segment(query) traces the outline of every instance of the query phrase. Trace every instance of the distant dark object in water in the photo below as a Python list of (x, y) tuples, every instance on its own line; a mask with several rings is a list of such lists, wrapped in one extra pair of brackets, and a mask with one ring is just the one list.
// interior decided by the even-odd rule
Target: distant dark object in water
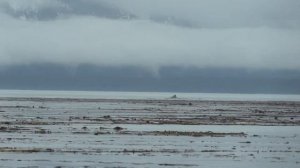
[(176, 99), (177, 98), (176, 94), (171, 97), (172, 99)]

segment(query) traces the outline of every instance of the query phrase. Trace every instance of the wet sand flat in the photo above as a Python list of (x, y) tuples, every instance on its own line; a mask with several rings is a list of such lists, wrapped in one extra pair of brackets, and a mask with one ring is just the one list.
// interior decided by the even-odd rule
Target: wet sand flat
[(33, 166), (50, 167), (195, 167), (300, 167), (300, 102), (286, 101), (210, 101), (175, 99), (107, 99), (53, 98), (10, 98), (1, 97), (0, 102), (0, 167), (29, 167)]

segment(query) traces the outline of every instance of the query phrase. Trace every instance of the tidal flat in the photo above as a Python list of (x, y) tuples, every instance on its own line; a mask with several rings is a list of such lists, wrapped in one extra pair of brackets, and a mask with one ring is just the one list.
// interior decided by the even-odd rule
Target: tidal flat
[(300, 167), (300, 101), (256, 101), (202, 100), (176, 99), (159, 99), (73, 98), (25, 97), (0, 97), (0, 167), (114, 167), (259, 167)]

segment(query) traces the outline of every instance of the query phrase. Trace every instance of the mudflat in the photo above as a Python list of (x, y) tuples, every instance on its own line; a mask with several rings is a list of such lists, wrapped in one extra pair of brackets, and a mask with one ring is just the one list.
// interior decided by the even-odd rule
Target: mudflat
[(0, 167), (30, 167), (34, 166), (49, 167), (192, 167), (251, 167), (255, 166), (264, 167), (300, 167), (300, 101), (217, 101), (174, 99), (101, 99), (57, 98), (1, 97), (0, 102)]

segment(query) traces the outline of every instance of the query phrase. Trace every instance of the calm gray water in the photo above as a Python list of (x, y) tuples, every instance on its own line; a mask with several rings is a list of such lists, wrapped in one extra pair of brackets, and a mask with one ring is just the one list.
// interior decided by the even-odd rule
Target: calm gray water
[(216, 93), (188, 93), (166, 92), (122, 92), (100, 91), (59, 91), (37, 90), (0, 90), (0, 97), (35, 97), (42, 98), (40, 97), (47, 98), (89, 98), (94, 99), (98, 98), (111, 99), (169, 99), (172, 95), (176, 94), (179, 99), (198, 100), (238, 100), (261, 101), (300, 101), (300, 95), (271, 94), (238, 94)]

